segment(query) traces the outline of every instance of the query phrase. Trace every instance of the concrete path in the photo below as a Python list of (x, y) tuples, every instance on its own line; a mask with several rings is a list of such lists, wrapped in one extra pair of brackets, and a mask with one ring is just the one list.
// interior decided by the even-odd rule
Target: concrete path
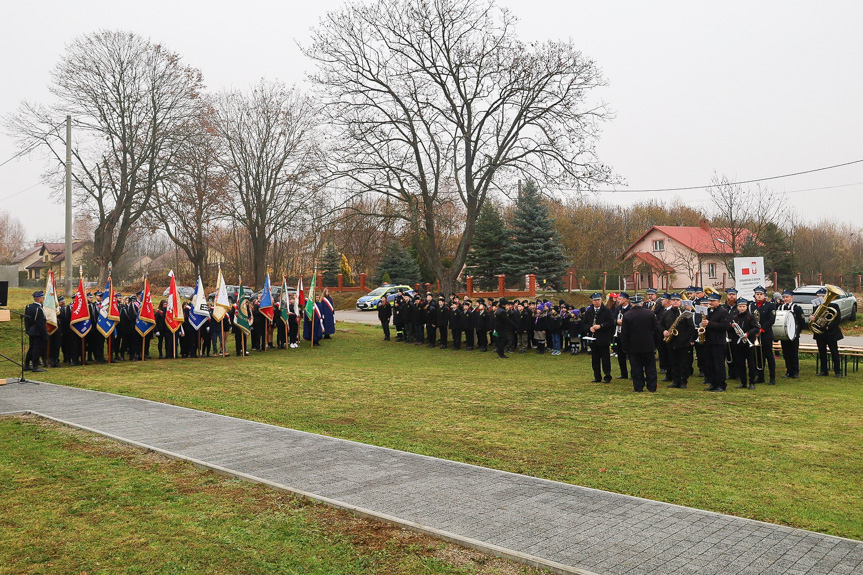
[(0, 413), (27, 411), (247, 478), (299, 493), (364, 514), (389, 520), (491, 553), (546, 567), (560, 573), (635, 574), (863, 574), (863, 542), (841, 538), (448, 461), (133, 398), (48, 384), (14, 383), (0, 387)]

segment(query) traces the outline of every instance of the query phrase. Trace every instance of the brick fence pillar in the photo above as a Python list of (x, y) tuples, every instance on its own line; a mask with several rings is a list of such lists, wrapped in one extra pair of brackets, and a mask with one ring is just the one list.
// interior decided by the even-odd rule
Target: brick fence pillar
[(501, 273), (498, 277), (498, 289), (500, 297), (505, 295), (505, 275)]
[(530, 298), (536, 298), (536, 278), (535, 274), (529, 274), (528, 279), (528, 290)]
[(343, 275), (344, 274), (341, 273), (337, 274), (337, 281), (338, 289), (340, 290), (344, 287), (343, 284)]
[(360, 285), (361, 291), (366, 291), (366, 274), (364, 273), (360, 273)]

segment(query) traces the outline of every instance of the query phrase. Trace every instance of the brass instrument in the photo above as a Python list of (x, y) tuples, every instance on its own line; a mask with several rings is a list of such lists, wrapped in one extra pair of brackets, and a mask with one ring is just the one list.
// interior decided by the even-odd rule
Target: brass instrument
[(681, 319), (688, 319), (693, 315), (691, 311), (685, 310), (676, 318), (668, 330), (669, 334), (663, 338), (664, 342), (668, 343), (672, 339), (678, 335), (677, 327)]
[(706, 341), (706, 328), (703, 326), (699, 326), (697, 330), (698, 335), (697, 340), (698, 343), (703, 345)]
[(705, 294), (709, 296), (710, 295), (714, 293), (721, 293), (709, 286), (705, 286), (703, 290)]
[(739, 339), (738, 338), (737, 344), (741, 344), (745, 340), (751, 348), (756, 345), (749, 339), (747, 335), (740, 326), (736, 322), (732, 322), (732, 326), (735, 332)]
[(822, 334), (826, 332), (830, 324), (837, 318), (838, 312), (833, 308), (829, 307), (830, 303), (836, 298), (842, 296), (837, 286), (826, 284), (825, 287), (828, 292), (824, 298), (824, 302), (819, 305), (813, 312), (809, 321), (809, 326), (813, 333)]
[[(761, 342), (760, 328), (756, 335), (755, 342), (751, 345), (755, 348), (755, 365), (757, 371), (764, 371), (764, 358), (763, 353), (764, 353)], [(756, 324), (760, 325), (760, 313), (756, 305), (752, 313)], [(769, 353), (773, 353), (772, 348)], [(759, 359), (760, 361), (760, 367), (759, 364)]]

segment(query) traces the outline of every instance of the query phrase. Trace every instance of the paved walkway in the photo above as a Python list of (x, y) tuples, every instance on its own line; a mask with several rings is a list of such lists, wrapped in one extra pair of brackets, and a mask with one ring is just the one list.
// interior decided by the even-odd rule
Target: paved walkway
[(636, 574), (863, 574), (863, 543), (831, 536), (468, 465), (133, 398), (54, 385), (13, 383), (0, 387), (0, 413), (28, 411), (232, 473), (298, 492), (349, 509), (393, 521), (489, 552), (548, 567), (561, 573)]

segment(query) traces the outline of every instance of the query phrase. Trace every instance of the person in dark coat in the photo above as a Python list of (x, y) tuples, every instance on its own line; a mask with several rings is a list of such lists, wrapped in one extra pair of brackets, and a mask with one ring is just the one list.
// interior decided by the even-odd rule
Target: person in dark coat
[(384, 341), (390, 341), (390, 320), (392, 316), (393, 308), (390, 304), (386, 296), (383, 296), (377, 306), (377, 314), (383, 330)]
[(774, 303), (767, 299), (767, 293), (765, 287), (759, 286), (754, 289), (755, 301), (750, 304), (750, 311), (760, 325), (760, 336), (763, 354), (763, 362), (756, 383), (765, 383), (765, 377), (764, 369), (766, 366), (769, 376), (768, 385), (775, 385), (776, 370), (775, 355), (773, 349), (773, 327), (775, 320), (775, 313), (776, 307)]
[(414, 329), (414, 338), (413, 343), (416, 345), (420, 345), (424, 344), (425, 308), (421, 297), (418, 293), (413, 299), (412, 312), (412, 321)]
[(585, 311), (582, 322), (583, 338), (593, 338), (588, 341), (591, 348), (591, 358), (594, 375), (594, 382), (601, 382), (610, 383), (612, 378), (611, 373), (610, 348), (614, 322), (611, 312), (608, 308), (602, 305), (602, 297), (600, 293), (594, 293), (591, 297), (591, 305)]
[(755, 339), (760, 332), (761, 327), (749, 310), (749, 302), (745, 299), (736, 300), (736, 307), (731, 313), (732, 339), (731, 343), (734, 361), (734, 369), (740, 383), (738, 387), (744, 389), (754, 389), (757, 377), (754, 350)]
[(794, 318), (796, 330), (794, 336), (791, 340), (781, 340), (782, 354), (786, 368), (785, 377), (793, 378), (795, 379), (799, 377), (799, 356), (800, 334), (804, 323), (803, 312), (801, 306), (793, 302), (794, 291), (786, 290), (782, 293), (783, 302), (778, 309), (790, 312)]
[(452, 350), (460, 350), (461, 348), (462, 337), (464, 318), (464, 312), (458, 300), (453, 300), (450, 305), (451, 312), (450, 319), (450, 326), (452, 334), (453, 346)]
[(157, 308), (154, 312), (155, 320), (155, 334), (157, 338), (157, 346), (159, 353), (159, 359), (162, 359), (166, 357), (163, 353), (163, 347), (166, 353), (167, 350), (168, 340), (170, 332), (167, 328), (165, 320), (167, 309), (167, 304), (166, 300), (161, 300)]
[[(820, 369), (817, 375), (822, 376), (828, 376), (830, 372), (830, 365), (827, 360), (827, 351), (829, 347), (834, 373), (836, 377), (841, 377), (842, 375), (838, 342), (844, 338), (840, 325), (841, 314), (837, 304), (830, 302), (829, 307), (835, 311), (835, 317), (828, 325), (826, 330), (821, 333), (813, 333), (818, 348)], [(815, 295), (822, 297), (827, 296), (827, 290), (821, 287)]]
[(438, 307), (431, 293), (427, 293), (424, 308), (424, 320), (426, 328), (427, 347), (433, 348), (435, 346), (436, 336), (436, 331), (437, 311)]
[(630, 295), (626, 292), (620, 292), (617, 299), (617, 304), (613, 311), (617, 336), (616, 347), (617, 359), (620, 371), (620, 375), (616, 379), (629, 379), (627, 356), (627, 349), (622, 343), (619, 336), (622, 326), (623, 318), (627, 312), (631, 310)]
[(710, 308), (706, 316), (702, 320), (700, 325), (705, 329), (705, 343), (703, 347), (705, 375), (711, 386), (706, 391), (719, 392), (726, 391), (726, 374), (725, 361), (726, 333), (730, 326), (730, 313), (720, 304), (721, 296), (715, 292), (709, 296)]
[(510, 329), (511, 321), (509, 314), (511, 306), (507, 299), (502, 297), (498, 303), (497, 309), (494, 314), (493, 322), (495, 341), (495, 350), (499, 358), (507, 358), (505, 351), (507, 343), (507, 334)]
[[(488, 332), (491, 320), (490, 313), (487, 308), (485, 300), (481, 298), (478, 301), (476, 310), (469, 310), (470, 303), (466, 301), (463, 307), (469, 311), (465, 311), (465, 319), (463, 325), (472, 327), (465, 327), (465, 334), (469, 333), (471, 338), (468, 342), (467, 350), (472, 350), (473, 336), (474, 326), (476, 331), (476, 345), (480, 352), (488, 352)], [(470, 312), (470, 317), (467, 316)]]
[(322, 292), (319, 309), (321, 310), (322, 318), (324, 339), (331, 339), (331, 335), (335, 333), (334, 300), (330, 294), (329, 289), (325, 287)]
[(58, 323), (59, 329), (62, 335), (61, 343), (63, 354), (63, 362), (67, 365), (76, 365), (80, 360), (80, 351), (75, 344), (73, 337), (77, 339), (71, 328), (71, 306), (65, 304), (65, 298), (61, 296), (57, 299), (61, 306), (58, 310)]
[(58, 305), (57, 314), (57, 325), (53, 332), (48, 337), (47, 343), (48, 347), (48, 366), (56, 368), (60, 366), (60, 352), (63, 347), (63, 328), (61, 318), (61, 313), (65, 305), (65, 299), (61, 296), (57, 298)]
[(635, 295), (628, 301), (631, 305), (624, 315), (620, 335), (621, 345), (626, 351), (630, 364), (634, 392), (642, 392), (645, 386), (649, 392), (657, 392), (657, 375), (655, 355), (656, 345), (660, 333), (658, 321), (655, 314), (652, 310), (643, 307), (643, 300), (641, 296)]
[(403, 341), (405, 336), (404, 330), (403, 303), (403, 296), (400, 289), (398, 294), (394, 299), (392, 305), (392, 318), (393, 324), (396, 330), (396, 341)]
[(39, 366), (40, 357), (41, 359), (44, 355), (48, 338), (46, 317), (43, 308), (44, 298), (44, 294), (41, 290), (33, 292), (32, 296), (34, 301), (26, 306), (24, 312), (25, 327), (29, 340), (29, 346), (26, 354), (24, 369), (36, 372), (41, 372), (46, 371)]
[[(659, 315), (658, 320), (663, 329), (663, 339), (669, 340), (664, 343), (667, 350), (668, 366), (668, 371), (672, 383), (666, 387), (683, 389), (687, 388), (691, 367), (689, 352), (693, 345), (696, 337), (696, 329), (689, 311), (682, 309), (682, 298), (680, 294), (670, 294), (669, 300), (672, 305)], [(672, 327), (677, 334), (671, 332)]]
[(439, 336), (438, 339), (440, 343), (440, 349), (447, 349), (448, 343), (448, 333), (451, 314), (451, 310), (444, 297), (443, 294), (439, 294), (436, 313), (436, 324)]

